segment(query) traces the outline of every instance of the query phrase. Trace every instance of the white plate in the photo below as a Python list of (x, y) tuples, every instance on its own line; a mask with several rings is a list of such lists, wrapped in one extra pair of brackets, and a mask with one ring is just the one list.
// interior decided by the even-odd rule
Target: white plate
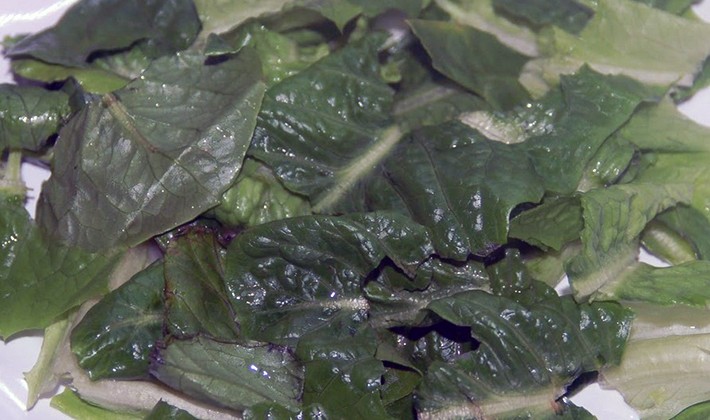
[[(0, 342), (0, 418), (7, 420), (53, 420), (68, 419), (65, 415), (49, 407), (49, 399), (43, 399), (30, 411), (25, 410), (27, 387), (22, 374), (30, 369), (38, 356), (42, 340), (39, 334), (22, 336), (7, 343)], [(34, 32), (55, 23), (63, 11), (78, 0), (0, 0), (0, 38), (9, 35)], [(624, 403), (623, 398), (615, 391), (603, 390), (595, 384), (584, 389), (571, 400), (586, 408), (600, 420), (638, 420), (638, 415)], [(694, 99), (681, 107), (681, 111), (695, 120), (710, 126), (710, 88), (696, 95)], [(27, 209), (34, 215), (35, 200), (41, 185), (48, 175), (47, 171), (28, 165), (23, 165), (23, 178), (31, 189)], [(706, 20), (710, 21), (710, 0), (705, 0), (695, 7), (696, 12)], [(0, 82), (12, 82), (6, 61), (0, 58)]]

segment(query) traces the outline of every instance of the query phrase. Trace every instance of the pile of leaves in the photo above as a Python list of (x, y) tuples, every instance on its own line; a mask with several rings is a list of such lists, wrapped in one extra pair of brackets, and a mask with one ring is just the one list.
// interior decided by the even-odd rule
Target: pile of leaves
[[(693, 15), (690, 0), (667, 1), (595, 0), (250, 0), (85, 0), (73, 5), (54, 28), (4, 41), (19, 85), (0, 85), (0, 148), (4, 149), (0, 203), (0, 336), (7, 340), (24, 330), (45, 329), (45, 341), (38, 363), (27, 376), (31, 404), (61, 383), (68, 387), (52, 404), (72, 416), (244, 418), (582, 418), (592, 416), (568, 399), (591, 379), (618, 390), (643, 417), (702, 416), (710, 396), (707, 359), (710, 286), (710, 130), (687, 119), (675, 107), (709, 83), (710, 26)], [(51, 167), (51, 178), (43, 185), (34, 220), (24, 209), (25, 189), (18, 172), (22, 159)], [(641, 247), (668, 263), (659, 268), (638, 261)], [(570, 283), (566, 294), (554, 289), (565, 276)]]

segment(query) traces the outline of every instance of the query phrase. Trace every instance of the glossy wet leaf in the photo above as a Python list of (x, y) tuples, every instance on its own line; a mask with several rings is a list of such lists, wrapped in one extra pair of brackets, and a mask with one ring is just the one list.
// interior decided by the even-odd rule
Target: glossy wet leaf
[(225, 255), (225, 281), (230, 301), (236, 312), (243, 333), (247, 338), (292, 345), (303, 334), (326, 326), (331, 318), (343, 314), (357, 322), (364, 322), (369, 306), (361, 291), (366, 279), (386, 258), (402, 271), (413, 274), (416, 269), (433, 251), (425, 229), (401, 216), (375, 213), (340, 217), (310, 216), (281, 220), (247, 229), (230, 244)]
[(129, 47), (137, 41), (147, 40), (156, 53), (173, 53), (187, 48), (196, 36), (199, 29), (200, 23), (192, 2), (188, 0), (97, 0), (91, 1), (83, 0), (70, 7), (55, 26), (27, 37), (15, 44), (7, 54), (11, 57), (31, 56), (46, 62), (76, 67), (84, 67), (92, 54), (108, 52)]
[(151, 355), (156, 343), (163, 335), (164, 301), (163, 303), (164, 271), (162, 262), (158, 262), (133, 277), (130, 281), (107, 295), (89, 311), (71, 333), (71, 347), (79, 364), (93, 380), (106, 378), (127, 379), (147, 378)]
[(288, 189), (309, 197), (314, 208), (321, 212), (341, 208), (348, 195), (388, 153), (402, 135), (396, 128), (388, 128), (392, 123), (388, 113), (392, 105), (393, 90), (380, 78), (377, 52), (384, 39), (379, 36), (372, 36), (351, 44), (319, 61), (296, 75), (273, 86), (267, 91), (259, 116), (257, 128), (249, 153), (271, 167)]
[(244, 344), (217, 342), (202, 338), (189, 341), (175, 341), (159, 351), (150, 371), (158, 380), (191, 396), (204, 399), (236, 410), (240, 410), (259, 403), (272, 402), (293, 408), (298, 407), (303, 381), (303, 369), (288, 350), (262, 343), (248, 343)]
[(69, 107), (69, 98), (65, 93), (57, 91), (49, 91), (38, 87), (3, 84), (0, 87), (0, 108), (2, 112), (0, 116), (0, 149), (5, 150), (5, 148), (38, 150), (44, 146), (51, 135), (56, 133), (71, 111)]
[(215, 65), (205, 65), (203, 57), (185, 54), (157, 60), (140, 78), (119, 91), (94, 99), (75, 115), (62, 130), (55, 154), (53, 175), (43, 189), (38, 206), (38, 222), (58, 239), (90, 249), (104, 249), (121, 244), (133, 245), (188, 221), (218, 203), (222, 193), (232, 184), (239, 170), (255, 124), (255, 118), (264, 90), (258, 63), (248, 50), (235, 58)]

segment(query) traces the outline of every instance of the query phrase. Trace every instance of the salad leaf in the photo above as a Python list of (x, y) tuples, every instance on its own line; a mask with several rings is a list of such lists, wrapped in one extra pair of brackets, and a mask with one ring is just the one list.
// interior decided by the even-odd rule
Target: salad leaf
[(583, 217), (585, 226), (581, 235), (583, 246), (582, 253), (571, 260), (567, 270), (572, 288), (578, 298), (586, 298), (608, 285), (622, 282), (632, 262), (636, 260), (638, 249), (637, 240), (645, 225), (659, 213), (679, 203), (686, 203), (691, 199), (692, 187), (686, 184), (667, 184), (636, 183), (617, 185), (603, 189), (592, 190), (582, 196)]
[(200, 23), (192, 2), (188, 0), (172, 0), (168, 1), (150, 0), (85, 0), (72, 5), (55, 26), (25, 38), (15, 44), (6, 54), (11, 57), (31, 56), (46, 62), (73, 67), (84, 67), (94, 54), (102, 53), (129, 47), (137, 41), (146, 40), (157, 54), (177, 52), (188, 47), (199, 31)]
[(164, 270), (161, 263), (156, 263), (137, 274), (125, 284), (110, 293), (88, 311), (84, 318), (71, 331), (71, 346), (79, 364), (91, 379), (114, 378), (130, 379), (147, 378), (151, 352), (158, 340), (162, 337), (164, 305), (161, 291), (164, 283)]
[(603, 74), (622, 74), (651, 85), (665, 86), (679, 82), (689, 83), (702, 64), (710, 50), (701, 40), (710, 35), (707, 25), (661, 11), (638, 2), (602, 0), (594, 3), (594, 16), (577, 36), (554, 26), (546, 33), (541, 41), (544, 53), (542, 58), (530, 62), (527, 67), (528, 79), (524, 78), (523, 84), (533, 87), (535, 83), (530, 80), (538, 77), (554, 85), (559, 75), (573, 72), (584, 64)]
[[(248, 344), (222, 343), (203, 338), (198, 338), (193, 340), (171, 342), (166, 348), (159, 351), (152, 365), (151, 373), (160, 381), (181, 390), (189, 395), (205, 398), (223, 406), (239, 410), (258, 403), (273, 402), (289, 407), (297, 406), (303, 379), (303, 371), (289, 352), (261, 343)], [(212, 360), (216, 363), (205, 363)]]
[(315, 216), (287, 219), (253, 227), (237, 237), (230, 245), (225, 256), (225, 284), (230, 300), (239, 320), (242, 334), (249, 339), (292, 345), (301, 335), (327, 326), (331, 318), (343, 315), (364, 323), (369, 304), (361, 295), (361, 289), (366, 278), (387, 258), (402, 271), (413, 273), (418, 265), (433, 253), (427, 231), (401, 216), (374, 213), (341, 217)]
[[(90, 250), (106, 249), (118, 245), (133, 245), (188, 221), (218, 203), (220, 195), (234, 182), (249, 142), (264, 89), (257, 61), (249, 50), (236, 57), (216, 65), (205, 65), (203, 57), (185, 54), (156, 60), (143, 76), (117, 92), (94, 98), (63, 127), (56, 151), (53, 173), (42, 192), (38, 206), (38, 222), (55, 237)], [(201, 197), (199, 204), (183, 199)]]
[(521, 20), (528, 23), (532, 28), (536, 30), (549, 25), (554, 25), (568, 32), (575, 34), (579, 33), (593, 16), (594, 11), (582, 2), (572, 0), (542, 1), (538, 0), (532, 1), (508, 0), (493, 0), (492, 4), (495, 10), (503, 15), (514, 18), (510, 20)]
[(2, 84), (0, 88), (0, 107), (3, 111), (0, 117), (0, 149), (13, 148), (22, 148), (37, 151), (45, 145), (49, 137), (57, 132), (61, 124), (70, 114), (68, 96), (62, 92), (50, 91), (37, 87)]
[[(21, 201), (15, 197), (10, 197), (0, 194), (0, 243), (4, 244), (0, 269), (0, 337), (6, 339), (19, 331), (47, 327), (59, 319), (62, 314), (89, 299), (105, 293), (108, 287), (108, 279), (120, 256), (119, 252), (99, 253), (90, 253), (79, 249), (68, 247), (46, 239), (33, 224)], [(36, 264), (38, 258), (46, 263)]]
[(293, 193), (284, 188), (269, 168), (252, 159), (247, 158), (234, 185), (223, 194), (221, 203), (211, 210), (215, 218), (227, 226), (251, 226), (285, 218), (310, 214), (310, 203), (303, 197)]
[[(508, 109), (528, 99), (528, 94), (518, 81), (518, 76), (528, 57), (509, 49), (498, 41), (494, 36), (476, 29), (454, 23), (424, 20), (410, 20), (409, 24), (432, 58), (434, 67), (448, 77), (481, 96), (496, 109)], [(460, 54), (462, 50), (469, 51), (464, 55)]]

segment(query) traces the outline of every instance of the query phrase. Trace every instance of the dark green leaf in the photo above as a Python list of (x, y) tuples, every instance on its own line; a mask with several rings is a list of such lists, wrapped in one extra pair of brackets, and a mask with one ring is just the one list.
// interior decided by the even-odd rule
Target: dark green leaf
[(38, 219), (43, 227), (64, 241), (91, 249), (103, 249), (120, 244), (136, 244), (188, 221), (218, 203), (221, 195), (235, 179), (253, 131), (256, 114), (264, 91), (258, 61), (248, 49), (235, 58), (216, 65), (204, 65), (202, 57), (185, 54), (157, 60), (140, 78), (114, 94), (108, 94), (89, 103), (62, 129), (55, 153), (54, 172), (42, 191), (38, 206)]
[(691, 406), (685, 409), (673, 417), (672, 420), (702, 420), (708, 418), (710, 415), (710, 401), (705, 401)]
[(520, 203), (539, 201), (543, 194), (542, 181), (537, 176), (526, 154), (513, 146), (489, 140), (476, 131), (460, 123), (451, 123), (439, 126), (422, 128), (408, 138), (384, 164), (384, 171), (393, 191), (404, 201), (405, 211), (409, 212), (414, 220), (430, 228), (436, 250), (442, 257), (465, 260), (470, 253), (485, 255), (497, 246), (507, 241), (509, 218), (511, 210)]
[(674, 14), (681, 15), (685, 12), (695, 3), (697, 3), (697, 0), (633, 0), (642, 3)]
[(445, 75), (484, 98), (496, 109), (508, 109), (529, 99), (527, 92), (518, 81), (521, 70), (528, 57), (511, 50), (501, 43), (491, 34), (454, 23), (423, 20), (410, 20), (410, 25), (432, 58), (434, 67)]
[(375, 36), (352, 43), (319, 61), (296, 75), (273, 86), (267, 91), (259, 117), (256, 131), (249, 153), (269, 166), (291, 191), (308, 196), (317, 211), (328, 211), (342, 207), (341, 201), (389, 152), (402, 136), (397, 128), (386, 129), (392, 123), (388, 115), (393, 101), (393, 91), (379, 76), (378, 49), (383, 41), (383, 37)]
[(153, 409), (143, 420), (163, 420), (167, 419), (176, 420), (198, 420), (196, 417), (192, 416), (189, 412), (170, 405), (162, 401), (160, 401)]
[(327, 327), (316, 330), (304, 335), (298, 344), (297, 353), (299, 359), (304, 361), (305, 373), (303, 404), (307, 406), (316, 404), (325, 408), (328, 415), (338, 418), (355, 418), (359, 419), (388, 418), (381, 395), (382, 387), (382, 376), (385, 372), (382, 362), (374, 357), (377, 345), (374, 330), (360, 327), (345, 315), (345, 313), (331, 320)]
[(3, 84), (0, 87), (0, 146), (0, 151), (9, 148), (22, 148), (36, 151), (43, 147), (50, 136), (57, 132), (61, 125), (70, 113), (67, 94), (57, 91), (50, 91), (38, 87)]
[(195, 231), (186, 233), (171, 241), (166, 250), (165, 261), (166, 329), (171, 335), (183, 338), (201, 335), (221, 340), (232, 341), (238, 338), (239, 330), (234, 312), (229, 301), (223, 278), (224, 250), (218, 243), (212, 231)]
[(363, 322), (369, 308), (368, 301), (360, 294), (366, 278), (387, 258), (405, 272), (412, 273), (433, 251), (425, 229), (400, 216), (383, 214), (355, 215), (340, 217), (315, 216), (286, 219), (254, 227), (241, 234), (230, 244), (225, 259), (225, 279), (231, 302), (237, 313), (242, 331), (248, 338), (285, 344), (292, 343), (304, 333), (323, 327), (333, 317), (342, 314)]
[(137, 41), (146, 40), (157, 54), (177, 52), (186, 48), (192, 43), (200, 27), (200, 23), (191, 0), (85, 0), (72, 5), (55, 26), (22, 39), (6, 53), (11, 57), (31, 56), (47, 62), (73, 67), (84, 67), (93, 54), (107, 52), (128, 47)]
[(264, 343), (242, 344), (221, 343), (202, 338), (189, 341), (174, 341), (159, 352), (151, 368), (151, 373), (159, 380), (167, 385), (194, 397), (210, 401), (218, 405), (240, 410), (261, 403), (276, 403), (288, 408), (298, 408), (302, 390), (303, 369), (296, 361), (288, 350)]
[(87, 373), (91, 379), (114, 378), (128, 379), (147, 378), (151, 352), (156, 342), (163, 337), (164, 305), (163, 301), (164, 273), (162, 262), (158, 262), (136, 275), (122, 286), (108, 294), (90, 310), (72, 332), (71, 339), (72, 352), (76, 355), (79, 364)]

